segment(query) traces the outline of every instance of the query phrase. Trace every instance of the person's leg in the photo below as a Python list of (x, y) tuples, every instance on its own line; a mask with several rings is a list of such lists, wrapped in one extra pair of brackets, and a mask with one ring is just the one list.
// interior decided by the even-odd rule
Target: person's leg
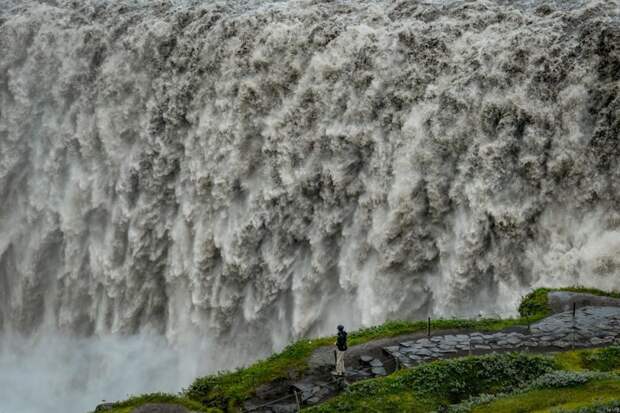
[(337, 350), (337, 358), (336, 369), (336, 373), (340, 375), (344, 375), (345, 370), (344, 365), (344, 351)]

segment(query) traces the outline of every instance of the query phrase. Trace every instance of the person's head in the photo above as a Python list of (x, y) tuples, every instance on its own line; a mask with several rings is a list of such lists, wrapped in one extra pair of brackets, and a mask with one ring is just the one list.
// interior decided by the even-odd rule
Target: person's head
[(344, 326), (342, 325), (338, 325), (337, 327), (338, 331), (344, 331)]

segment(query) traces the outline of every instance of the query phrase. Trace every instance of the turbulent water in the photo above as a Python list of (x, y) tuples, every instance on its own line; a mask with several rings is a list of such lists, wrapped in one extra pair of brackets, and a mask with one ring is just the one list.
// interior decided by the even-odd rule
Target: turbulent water
[[(499, 1), (208, 1), (0, 0), (0, 384), (0, 402), (14, 411), (82, 411), (100, 400), (138, 391), (181, 388), (193, 375), (254, 360), (301, 336), (330, 333), (338, 322), (354, 328), (397, 318), (511, 313), (518, 298), (533, 286), (579, 284), (604, 288), (620, 288), (620, 4), (616, 1), (525, 2)], [(32, 396), (33, 376), (42, 393)]]

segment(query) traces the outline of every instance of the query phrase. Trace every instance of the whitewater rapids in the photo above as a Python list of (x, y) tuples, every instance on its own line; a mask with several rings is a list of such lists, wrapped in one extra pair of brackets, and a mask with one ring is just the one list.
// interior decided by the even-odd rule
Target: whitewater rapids
[[(331, 334), (340, 322), (353, 329), (393, 319), (513, 314), (520, 296), (536, 286), (582, 285), (610, 289), (620, 287), (620, 4), (613, 0), (575, 1), (352, 1), (336, 0), (258, 1), (0, 0), (0, 403), (18, 412), (87, 410), (103, 398), (112, 399), (147, 390), (178, 390), (196, 375), (243, 364), (277, 350), (299, 337)], [(22, 400), (34, 376), (43, 383), (55, 382), (61, 390), (45, 389), (30, 402)]]

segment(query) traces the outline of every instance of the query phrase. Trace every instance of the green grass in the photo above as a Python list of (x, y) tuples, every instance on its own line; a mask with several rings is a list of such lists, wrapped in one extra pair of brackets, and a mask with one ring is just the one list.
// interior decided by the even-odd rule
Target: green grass
[(555, 355), (554, 360), (560, 369), (572, 371), (583, 371), (587, 370), (592, 371), (607, 372), (620, 371), (620, 346), (616, 345), (598, 349), (586, 349), (563, 352)]
[(580, 403), (576, 406), (570, 407), (566, 407), (566, 406), (551, 410), (552, 413), (618, 413), (620, 410), (620, 396), (619, 398), (605, 401), (595, 401), (591, 403)]
[(578, 387), (570, 388), (536, 390), (521, 394), (505, 397), (480, 406), (477, 406), (471, 411), (477, 413), (513, 413), (536, 412), (550, 412), (557, 408), (572, 409), (588, 405), (595, 402), (598, 403), (612, 401), (618, 399), (620, 394), (620, 379), (596, 380)]
[(111, 410), (106, 410), (106, 413), (130, 413), (137, 407), (149, 403), (159, 403), (180, 405), (192, 411), (208, 413), (223, 413), (220, 409), (209, 408), (196, 401), (188, 399), (187, 397), (162, 393), (153, 393), (133, 397), (121, 402), (115, 403)]

